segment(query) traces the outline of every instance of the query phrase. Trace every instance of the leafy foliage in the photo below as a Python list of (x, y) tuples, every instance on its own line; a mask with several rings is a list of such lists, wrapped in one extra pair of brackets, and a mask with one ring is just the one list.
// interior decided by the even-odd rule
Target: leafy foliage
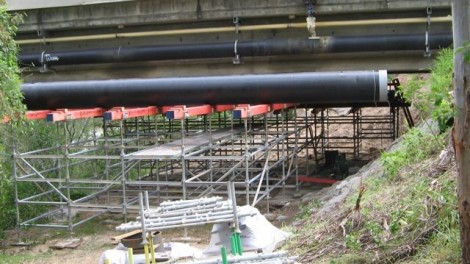
[[(17, 56), (18, 48), (14, 40), (15, 33), (18, 25), (22, 19), (21, 15), (12, 15), (8, 14), (5, 6), (0, 4), (0, 123), (6, 115), (11, 118), (13, 126), (11, 127), (16, 127), (18, 120), (25, 108), (22, 102), (22, 95), (20, 89), (20, 79), (19, 75), (20, 71), (17, 62)], [(13, 193), (7, 166), (10, 157), (5, 154), (5, 147), (9, 139), (8, 135), (9, 131), (7, 125), (0, 124), (0, 131), (2, 135), (0, 139), (0, 210), (2, 213), (2, 217), (0, 217), (0, 231), (15, 224), (10, 216), (14, 215)]]
[(394, 151), (384, 152), (381, 156), (381, 160), (384, 166), (385, 171), (390, 177), (395, 177), (402, 168), (420, 161), (428, 157), (435, 152), (437, 148), (444, 145), (444, 139), (445, 133), (437, 136), (428, 133), (424, 133), (420, 130), (416, 128), (411, 128), (404, 136), (402, 144), (400, 148)]
[(412, 80), (402, 92), (404, 98), (413, 103), (414, 106), (425, 115), (430, 113), (434, 120), (438, 122), (441, 131), (445, 130), (449, 121), (455, 116), (455, 110), (453, 109), (452, 84), (453, 62), (453, 51), (450, 47), (445, 49), (441, 50), (436, 58), (430, 79), (426, 80), (421, 80), (418, 76), (414, 76)]
[(22, 21), (22, 15), (11, 15), (7, 13), (5, 6), (0, 6), (0, 84), (0, 114), (9, 116), (14, 119), (18, 116), (17, 113), (26, 109), (22, 102), (23, 97), (20, 90), (20, 80), (19, 75), (20, 71), (18, 66), (17, 59), (18, 48), (14, 40), (14, 37), (16, 33), (18, 24)]

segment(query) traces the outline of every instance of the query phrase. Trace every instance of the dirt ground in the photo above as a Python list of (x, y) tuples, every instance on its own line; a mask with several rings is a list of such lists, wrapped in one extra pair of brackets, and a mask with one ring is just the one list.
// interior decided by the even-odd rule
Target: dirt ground
[[(101, 255), (105, 250), (112, 249), (117, 246), (111, 240), (112, 237), (122, 234), (122, 232), (115, 231), (115, 227), (122, 223), (122, 216), (109, 214), (102, 216), (74, 229), (74, 233), (70, 234), (66, 231), (40, 228), (31, 228), (21, 231), (21, 241), (26, 242), (28, 246), (14, 245), (18, 243), (18, 233), (16, 230), (8, 231), (5, 240), (1, 242), (4, 246), (0, 250), (3, 254), (8, 255), (25, 256), (25, 259), (13, 263), (38, 264), (53, 264), (65, 262), (72, 264), (97, 263)], [(299, 202), (298, 195), (294, 195), (295, 191), (287, 189), (285, 193), (281, 191), (268, 202), (263, 200), (258, 207), (275, 226), (280, 228), (294, 222), (299, 211)], [(207, 225), (200, 227), (188, 228), (188, 237), (198, 240), (198, 242), (190, 242), (191, 246), (201, 249), (204, 249), (209, 243), (212, 225)], [(184, 235), (184, 229), (174, 229), (161, 232), (165, 242), (182, 242), (181, 239)], [(51, 249), (56, 243), (68, 240), (69, 239), (81, 239), (79, 246), (73, 249)], [(312, 190), (300, 190), (300, 193), (307, 193)], [(269, 213), (267, 213), (269, 205)]]
[[(71, 236), (68, 232), (48, 229), (32, 228), (22, 231), (21, 235), (23, 241), (31, 245), (25, 246), (14, 246), (18, 241), (18, 233), (15, 231), (8, 231), (7, 238), (3, 243), (9, 245), (0, 250), (7, 255), (22, 255), (27, 256), (25, 260), (19, 263), (32, 264), (51, 264), (62, 263), (66, 261), (71, 264), (97, 263), (102, 253), (106, 250), (116, 248), (116, 244), (112, 242), (111, 238), (124, 232), (115, 231), (115, 227), (122, 222), (121, 217), (114, 215), (105, 215), (82, 226), (77, 228)], [(188, 237), (193, 238), (197, 238), (201, 241), (190, 245), (202, 249), (208, 244), (210, 236), (210, 230), (211, 226), (188, 228)], [(79, 246), (73, 249), (51, 249), (56, 243), (70, 239), (81, 239)], [(176, 241), (184, 235), (184, 230), (175, 230), (163, 231), (164, 242)]]

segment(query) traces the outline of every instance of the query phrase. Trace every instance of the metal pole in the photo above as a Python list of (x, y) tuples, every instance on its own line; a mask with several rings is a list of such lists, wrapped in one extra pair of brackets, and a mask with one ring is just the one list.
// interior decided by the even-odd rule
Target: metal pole
[[(158, 115), (154, 116), (155, 124), (155, 144), (156, 146), (159, 145), (159, 141), (158, 126)], [(156, 159), (155, 161), (156, 165), (156, 181), (159, 182), (160, 182), (160, 160)], [(159, 184), (157, 187), (157, 202), (158, 204), (161, 200), (161, 187)]]
[(124, 133), (124, 131), (123, 120), (120, 120), (119, 126), (120, 128), (120, 152), (121, 170), (121, 174), (122, 194), (122, 212), (124, 219), (125, 222), (127, 222), (127, 202), (126, 183), (126, 179), (125, 156)]
[[(104, 145), (104, 150), (105, 156), (108, 156), (109, 149), (109, 144), (108, 139), (109, 141), (108, 126), (108, 122), (103, 119), (105, 118), (102, 119), (103, 125)], [(105, 173), (105, 178), (108, 182), (109, 178), (110, 160), (106, 158), (105, 163), (105, 168), (104, 175)], [(108, 189), (106, 197), (107, 204), (110, 204), (110, 190)]]
[(17, 155), (16, 148), (16, 142), (12, 142), (12, 153), (13, 177), (14, 191), (16, 214), (16, 226), (18, 237), (18, 243), (21, 243), (21, 229), (20, 222), (21, 224), (20, 211), (19, 204), (18, 183), (17, 179), (18, 175), (17, 176), (18, 170), (17, 172), (16, 155)]
[(145, 221), (144, 202), (143, 194), (140, 191), (139, 194), (139, 205), (141, 220), (142, 238), (142, 244), (145, 245), (148, 243), (147, 238), (147, 231)]
[[(299, 138), (299, 134), (300, 132), (298, 128), (298, 122), (297, 117), (298, 119), (297, 112), (297, 107), (295, 107), (294, 110), (294, 120), (295, 140), (294, 156), (295, 160), (295, 179), (296, 191), (299, 191), (299, 182), (298, 177), (299, 179), (299, 175), (298, 170), (299, 172), (298, 163), (298, 152)], [(283, 181), (283, 187), (285, 190), (285, 181)]]
[(309, 130), (311, 126), (310, 122), (309, 124), (308, 113), (308, 108), (305, 108), (305, 124), (308, 126), (305, 131), (305, 148), (306, 152), (305, 156), (306, 174), (306, 176), (309, 176), (309, 137)]
[[(181, 120), (181, 154), (182, 174), (182, 180), (181, 178), (182, 183), (183, 193), (183, 200), (185, 200), (188, 198), (187, 195), (186, 175), (186, 170), (185, 151), (185, 122), (186, 118), (182, 119)], [(187, 228), (184, 228), (184, 237), (188, 237), (188, 235)]]
[(249, 197), (249, 188), (250, 190), (249, 181), (250, 177), (249, 172), (249, 162), (250, 156), (249, 152), (248, 139), (248, 122), (246, 117), (244, 120), (244, 130), (245, 150), (245, 181), (246, 201), (246, 205), (249, 205), (250, 198)]
[[(209, 116), (209, 157), (212, 157), (213, 155), (213, 145), (212, 128), (212, 116)], [(213, 180), (213, 168), (214, 168), (212, 159), (209, 160), (210, 179), (211, 183)]]
[(69, 143), (68, 130), (68, 126), (67, 128), (68, 121), (63, 121), (65, 143), (64, 148), (65, 172), (66, 180), (65, 185), (66, 183), (67, 210), (68, 214), (67, 216), (68, 230), (70, 235), (72, 235), (72, 227), (73, 229), (72, 220), (72, 214), (70, 190), (70, 179), (69, 158)]

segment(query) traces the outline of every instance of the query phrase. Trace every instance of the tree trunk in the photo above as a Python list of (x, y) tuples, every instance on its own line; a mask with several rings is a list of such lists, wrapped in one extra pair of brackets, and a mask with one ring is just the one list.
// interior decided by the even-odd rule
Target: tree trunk
[(470, 4), (468, 0), (453, 0), (452, 5), (453, 19), (454, 57), (454, 92), (455, 108), (457, 112), (453, 130), (453, 140), (458, 170), (458, 208), (460, 216), (462, 257), (462, 263), (466, 264), (470, 264), (470, 147), (469, 143), (470, 139), (470, 132), (469, 128), (470, 122), (470, 64), (464, 61), (464, 52), (458, 50), (470, 41)]

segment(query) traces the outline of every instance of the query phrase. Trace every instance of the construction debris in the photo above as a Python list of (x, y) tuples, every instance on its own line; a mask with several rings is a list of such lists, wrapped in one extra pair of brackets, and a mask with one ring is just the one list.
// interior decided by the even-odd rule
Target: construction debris
[[(228, 257), (226, 263), (235, 263), (246, 264), (250, 263), (281, 264), (290, 264), (296, 263), (297, 257), (289, 257), (285, 251), (281, 251), (277, 252), (271, 253), (266, 253), (252, 254), (241, 256)], [(207, 260), (195, 262), (192, 264), (216, 264), (223, 263), (221, 259), (210, 259), (212, 260)]]

